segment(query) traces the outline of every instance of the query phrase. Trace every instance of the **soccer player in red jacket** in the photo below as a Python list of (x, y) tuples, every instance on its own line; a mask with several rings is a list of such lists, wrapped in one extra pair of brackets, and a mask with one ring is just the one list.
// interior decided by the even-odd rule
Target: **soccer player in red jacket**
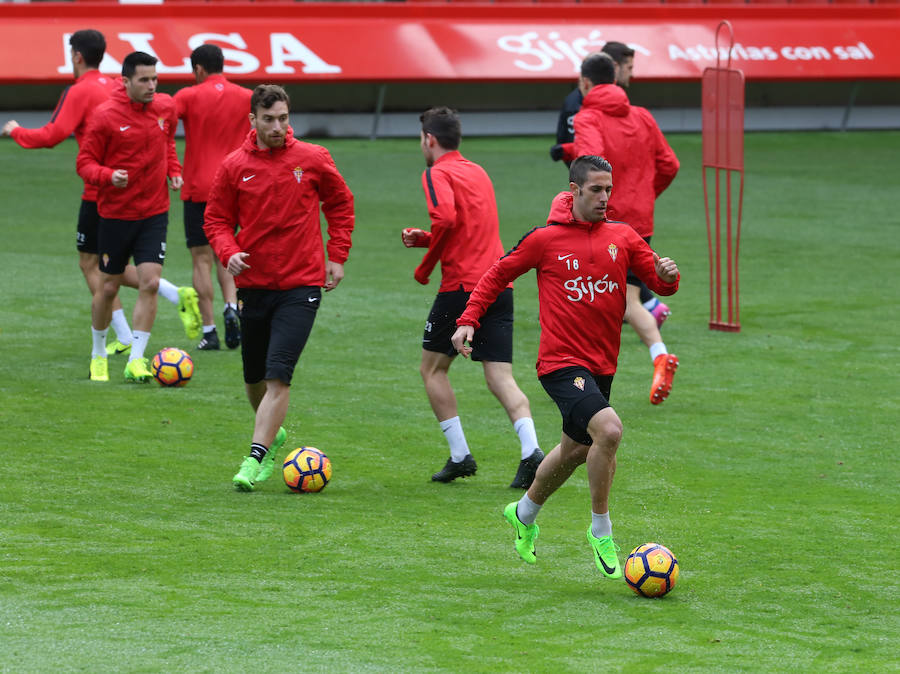
[(203, 217), (210, 188), (217, 170), (226, 156), (241, 145), (248, 134), (251, 90), (228, 81), (223, 74), (224, 56), (221, 47), (205, 43), (192, 51), (190, 58), (197, 84), (180, 90), (174, 95), (178, 116), (183, 121), (185, 134), (184, 181), (181, 197), (184, 203), (184, 223), (186, 242), (192, 256), (193, 284), (199, 298), (199, 308), (203, 324), (203, 336), (198, 345), (199, 350), (219, 350), (220, 344), (213, 312), (214, 293), (211, 276), (214, 265), (224, 302), (225, 343), (230, 350), (240, 346), (240, 332), (234, 279), (215, 258), (203, 229)]
[[(679, 168), (679, 163), (652, 116), (645, 108), (630, 105), (625, 90), (615, 84), (616, 66), (611, 57), (603, 52), (588, 55), (582, 63), (579, 85), (585, 96), (582, 106), (574, 120), (575, 138), (574, 143), (561, 145), (566, 160), (585, 155), (604, 156), (616, 171), (616, 190), (609, 202), (609, 218), (629, 224), (649, 243), (653, 233), (653, 219), (655, 200), (671, 183)], [(678, 359), (674, 354), (669, 354), (659, 331), (660, 324), (641, 302), (641, 281), (632, 273), (628, 278), (628, 300), (625, 318), (648, 348), (655, 369), (649, 397), (652, 404), (661, 404), (670, 393)]]
[(169, 95), (157, 93), (156, 58), (140, 51), (127, 54), (122, 65), (122, 86), (114, 91), (110, 100), (98, 107), (91, 120), (76, 162), (79, 175), (98, 189), (98, 246), (102, 284), (92, 301), (92, 373), (98, 361), (106, 371), (106, 334), (110, 321), (113, 300), (122, 282), (128, 260), (133, 257), (138, 277), (138, 297), (133, 313), (134, 338), (124, 374), (127, 381), (148, 382), (152, 377), (144, 354), (157, 312), (157, 298), (165, 252), (169, 204), (166, 180), (171, 180), (171, 189), (178, 190), (182, 185), (181, 168), (176, 154), (174, 136), (177, 123), (174, 100)]
[[(435, 266), (440, 260), (442, 281), (425, 327), (420, 371), (432, 409), (449, 444), (450, 456), (443, 468), (432, 476), (433, 481), (446, 482), (475, 474), (477, 465), (469, 450), (458, 414), (456, 398), (447, 374), (457, 351), (449, 341), (471, 291), (484, 272), (503, 254), (494, 190), (490, 178), (481, 166), (464, 158), (458, 150), (461, 139), (460, 121), (455, 111), (441, 107), (429, 109), (421, 115), (421, 147), (427, 166), (422, 178), (431, 226), (430, 231), (407, 227), (402, 234), (403, 245), (429, 248), (413, 275), (417, 281), (426, 285)], [(539, 448), (528, 399), (518, 386), (512, 374), (513, 328), (513, 290), (511, 286), (502, 291), (488, 312), (475, 338), (474, 360), (481, 361), (487, 386), (505, 409), (521, 443), (521, 460), (510, 488), (528, 488), (544, 455)]]
[[(289, 125), (289, 97), (281, 86), (260, 84), (251, 95), (250, 131), (241, 147), (228, 155), (215, 177), (206, 207), (204, 230), (215, 254), (236, 281), (242, 336), (243, 375), (248, 399), (256, 414), (250, 450), (232, 481), (236, 489), (250, 491), (274, 472), (276, 454), (287, 438), (283, 424), (289, 404), (290, 387), (294, 369), (312, 328), (321, 298), (321, 289), (334, 290), (344, 277), (344, 265), (349, 255), (354, 219), (353, 197), (326, 148), (296, 140)], [(324, 247), (320, 224), (320, 202), (327, 222), (328, 242)]]
[(535, 520), (540, 508), (582, 463), (587, 465), (592, 517), (587, 534), (597, 568), (608, 578), (622, 577), (609, 516), (609, 497), (616, 466), (616, 454), (622, 433), (622, 423), (609, 403), (611, 386), (617, 364), (622, 320), (626, 310), (626, 276), (629, 268), (658, 294), (670, 295), (677, 291), (680, 276), (675, 261), (657, 256), (643, 239), (627, 224), (606, 221), (606, 211), (613, 185), (613, 167), (600, 156), (578, 157), (570, 167), (570, 190), (565, 199), (556, 198), (547, 226), (535, 228), (486, 272), (473, 291), (451, 342), (466, 357), (472, 350), (469, 345), (486, 309), (511, 281), (532, 268), (537, 270), (541, 334), (536, 368), (541, 383), (559, 408), (563, 419), (561, 441), (543, 460), (531, 486), (521, 500), (508, 504), (503, 514), (516, 531), (515, 549), (526, 563), (536, 563), (534, 544), (540, 530)]
[[(104, 36), (96, 30), (85, 29), (74, 32), (69, 39), (75, 83), (63, 92), (49, 123), (38, 129), (24, 129), (14, 120), (8, 121), (3, 127), (0, 135), (9, 136), (22, 147), (28, 149), (54, 147), (74, 133), (77, 142), (80, 147), (87, 130), (89, 119), (99, 105), (107, 101), (114, 90), (120, 87), (119, 78), (102, 75), (98, 69), (105, 52), (106, 44)], [(76, 246), (79, 252), (79, 265), (92, 296), (99, 290), (101, 281), (97, 243), (97, 230), (99, 218), (97, 211), (97, 187), (85, 181), (77, 227)], [(106, 347), (107, 355), (127, 353), (131, 350), (132, 332), (117, 294), (113, 302), (111, 323), (118, 339)], [(104, 361), (92, 361), (91, 379), (99, 381), (109, 380)], [(137, 271), (134, 265), (128, 264), (123, 276), (123, 285), (138, 289)], [(178, 289), (164, 280), (160, 281), (175, 289), (177, 299)]]

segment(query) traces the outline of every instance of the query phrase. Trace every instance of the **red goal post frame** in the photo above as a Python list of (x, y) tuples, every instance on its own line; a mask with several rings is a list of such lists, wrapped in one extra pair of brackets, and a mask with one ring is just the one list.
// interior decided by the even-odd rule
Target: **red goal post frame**
[[(720, 65), (704, 70), (702, 81), (702, 177), (707, 230), (710, 270), (710, 329), (734, 332), (740, 331), (739, 288), (739, 255), (744, 179), (744, 132), (745, 88), (744, 75), (739, 69), (730, 68), (732, 58), (728, 57), (725, 68)], [(730, 40), (726, 53), (730, 54), (734, 44), (734, 32), (728, 21), (722, 21), (717, 30), (716, 41), (722, 28), (728, 28)], [(715, 186), (712, 218), (707, 176), (709, 170), (714, 172)], [(740, 179), (736, 215), (732, 195), (732, 178), (736, 173)], [(726, 313), (723, 318), (723, 290), (725, 294)], [(724, 205), (722, 198), (723, 182), (725, 194)], [(724, 219), (724, 251), (722, 237)]]
[(109, 47), (101, 71), (116, 74), (126, 53), (145, 50), (161, 59), (158, 69), (162, 82), (192, 82), (188, 56), (196, 45), (212, 41), (225, 49), (228, 78), (245, 84), (264, 82), (574, 82), (581, 59), (610, 40), (627, 40), (640, 56), (642, 81), (699, 81), (705, 68), (714, 66), (719, 56), (715, 42), (716, 26), (724, 16), (741, 36), (730, 55), (748, 79), (775, 81), (827, 79), (838, 80), (900, 79), (900, 50), (896, 50), (896, 37), (900, 32), (900, 4), (840, 4), (650, 5), (571, 3), (347, 3), (168, 2), (150, 5), (83, 2), (0, 3), (0, 84), (66, 84), (72, 80), (66, 36), (82, 28), (95, 28), (105, 34)]

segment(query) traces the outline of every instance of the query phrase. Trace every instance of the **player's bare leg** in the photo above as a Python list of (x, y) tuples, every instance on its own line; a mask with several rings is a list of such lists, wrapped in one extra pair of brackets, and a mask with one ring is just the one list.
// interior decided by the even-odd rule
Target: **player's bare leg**
[[(124, 353), (129, 350), (132, 338), (131, 331), (124, 314), (118, 314), (123, 308), (117, 292), (111, 308), (112, 326), (116, 333), (116, 342), (107, 348), (107, 354), (115, 354)], [(99, 267), (99, 254), (79, 252), (79, 267), (91, 293), (92, 298), (99, 289), (102, 282)]]
[(95, 381), (108, 381), (108, 366), (106, 344), (107, 331), (111, 322), (113, 302), (117, 295), (120, 276), (113, 276), (100, 272), (98, 267), (98, 277), (92, 290), (91, 316), (92, 330), (92, 358), (90, 368), (90, 380)]
[(539, 447), (531, 414), (529, 402), (513, 377), (512, 364), (508, 362), (482, 361), (487, 387), (504, 408), (518, 435), (521, 443), (521, 455), (516, 474), (509, 487), (527, 489), (532, 483), (537, 469), (545, 456)]
[(622, 423), (613, 409), (608, 407), (594, 414), (587, 427), (593, 442), (587, 454), (586, 464), (591, 495), (592, 522), (587, 531), (587, 538), (591, 546), (596, 567), (604, 576), (615, 579), (622, 577), (622, 569), (618, 560), (617, 547), (613, 540), (609, 512), (609, 496), (616, 468), (616, 452), (622, 436)]
[(138, 285), (138, 296), (134, 307), (132, 323), (134, 327), (132, 347), (125, 370), (126, 381), (148, 382), (151, 377), (148, 365), (148, 360), (144, 356), (145, 350), (149, 342), (152, 328), (157, 312), (158, 292), (162, 269), (162, 265), (156, 262), (144, 262), (137, 265), (136, 269)]
[(477, 465), (469, 450), (458, 415), (457, 401), (449, 379), (449, 368), (453, 361), (451, 357), (443, 353), (434, 352), (423, 349), (420, 371), (430, 404), (450, 447), (450, 457), (442, 470), (432, 475), (432, 481), (450, 482), (459, 477), (474, 475), (477, 469)]
[(239, 490), (252, 491), (256, 483), (268, 478), (274, 468), (274, 458), (277, 451), (285, 443), (286, 433), (282, 425), (286, 417), (289, 404), (290, 387), (279, 380), (273, 379), (245, 385), (248, 400), (255, 411), (255, 422), (250, 455), (244, 458), (238, 473), (233, 477), (233, 484)]
[(220, 346), (215, 326), (215, 321), (213, 309), (214, 289), (211, 276), (214, 262), (218, 266), (217, 262), (209, 245), (202, 245), (189, 247), (192, 259), (192, 283), (198, 297), (198, 304), (202, 322), (203, 337), (197, 348), (204, 350), (218, 350)]

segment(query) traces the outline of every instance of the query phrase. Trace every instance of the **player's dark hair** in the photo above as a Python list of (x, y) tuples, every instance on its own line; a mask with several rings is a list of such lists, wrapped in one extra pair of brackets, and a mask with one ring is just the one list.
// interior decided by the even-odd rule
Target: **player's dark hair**
[(81, 54), (87, 66), (93, 68), (98, 68), (103, 58), (106, 48), (106, 43), (104, 35), (96, 30), (90, 29), (78, 30), (70, 36), (69, 43), (73, 50)]
[(127, 55), (123, 61), (122, 70), (122, 77), (129, 79), (134, 76), (137, 66), (155, 66), (159, 60), (155, 57), (142, 51), (136, 51)]
[(211, 44), (203, 44), (193, 50), (190, 56), (192, 68), (194, 68), (198, 65), (202, 66), (207, 73), (212, 74), (222, 73), (224, 66), (224, 55), (222, 50), (219, 46)]
[(583, 186), (591, 172), (607, 172), (612, 173), (612, 168), (610, 163), (602, 157), (594, 155), (582, 155), (573, 161), (570, 167), (569, 178), (570, 182), (574, 183), (579, 187)]
[(600, 51), (607, 54), (618, 64), (621, 64), (626, 57), (634, 57), (636, 51), (627, 45), (621, 42), (612, 41), (608, 41)]
[(607, 84), (611, 84), (615, 82), (615, 63), (611, 56), (602, 52), (596, 52), (587, 56), (583, 61), (581, 67), (581, 75), (591, 81), (594, 85)]
[(420, 115), (420, 119), (424, 133), (433, 135), (437, 140), (440, 147), (446, 150), (457, 150), (461, 140), (461, 125), (457, 112), (445, 106), (430, 108)]
[(251, 112), (255, 114), (259, 107), (266, 109), (271, 108), (277, 101), (284, 101), (290, 108), (290, 100), (288, 95), (284, 88), (278, 85), (270, 84), (263, 84), (257, 86), (254, 90), (251, 97)]

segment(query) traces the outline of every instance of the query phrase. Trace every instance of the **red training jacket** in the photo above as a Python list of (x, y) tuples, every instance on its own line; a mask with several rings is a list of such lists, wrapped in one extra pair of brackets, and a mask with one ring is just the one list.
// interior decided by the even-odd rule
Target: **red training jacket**
[[(343, 264), (348, 258), (354, 224), (353, 196), (325, 147), (296, 140), (290, 128), (284, 146), (276, 149), (258, 148), (256, 130), (251, 130), (241, 147), (227, 156), (215, 177), (206, 206), (204, 230), (214, 251), (224, 266), (236, 252), (247, 252), (246, 264), (251, 267), (235, 277), (237, 287), (283, 290), (304, 286), (323, 286), (326, 280), (325, 260), (319, 214), (320, 201), (328, 226), (328, 260)], [(239, 222), (240, 229), (236, 236), (234, 230)]]
[(654, 235), (653, 219), (655, 200), (670, 184), (679, 170), (679, 162), (649, 111), (644, 108), (630, 104), (624, 89), (614, 84), (601, 84), (593, 87), (585, 97), (581, 108), (574, 119), (575, 139), (573, 143), (563, 145), (564, 157), (569, 162), (582, 155), (600, 155), (612, 164), (613, 186), (607, 212), (610, 219), (627, 222), (644, 238)]
[(537, 270), (541, 334), (536, 368), (539, 376), (570, 366), (583, 366), (596, 375), (613, 375), (616, 371), (621, 329), (626, 303), (626, 273), (629, 268), (655, 292), (661, 295), (670, 295), (676, 292), (680, 278), (671, 284), (663, 282), (656, 273), (654, 255), (648, 244), (629, 226), (623, 223), (607, 221), (589, 223), (576, 220), (572, 213), (572, 194), (564, 191), (554, 199), (546, 226), (536, 228), (524, 236), (512, 250), (494, 264), (477, 284), (457, 325), (479, 326), (478, 320), (509, 282), (532, 268)]
[[(89, 118), (98, 106), (108, 100), (114, 89), (120, 86), (119, 80), (102, 74), (97, 70), (88, 70), (76, 79), (75, 83), (65, 89), (59, 100), (49, 123), (37, 129), (16, 128), (12, 130), (11, 136), (21, 147), (29, 149), (54, 147), (74, 132), (77, 144), (81, 147), (88, 125)], [(97, 188), (85, 182), (82, 198), (88, 201), (97, 201)]]
[(184, 185), (181, 191), (181, 200), (206, 203), (215, 174), (225, 157), (240, 146), (250, 130), (249, 121), (251, 90), (230, 82), (221, 74), (211, 74), (200, 84), (181, 89), (174, 94), (179, 119), (183, 120), (185, 135), (184, 174)]
[[(128, 220), (139, 220), (168, 211), (169, 205), (167, 178), (181, 175), (181, 168), (176, 154), (174, 138), (177, 122), (174, 99), (166, 94), (156, 93), (153, 100), (146, 104), (132, 101), (122, 84), (113, 93), (111, 98), (97, 109), (91, 120), (76, 162), (78, 172), (85, 181), (98, 187), (98, 212), (101, 217)], [(111, 184), (112, 172), (118, 169), (128, 170), (128, 185), (124, 188), (117, 188)]]
[(423, 173), (422, 182), (431, 223), (431, 231), (420, 237), (418, 244), (429, 248), (414, 274), (417, 281), (426, 285), (436, 264), (440, 260), (442, 279), (439, 292), (459, 290), (471, 291), (484, 273), (504, 252), (499, 233), (499, 225), (495, 194), (490, 178), (481, 166), (464, 158), (458, 151), (450, 151), (441, 156)]

